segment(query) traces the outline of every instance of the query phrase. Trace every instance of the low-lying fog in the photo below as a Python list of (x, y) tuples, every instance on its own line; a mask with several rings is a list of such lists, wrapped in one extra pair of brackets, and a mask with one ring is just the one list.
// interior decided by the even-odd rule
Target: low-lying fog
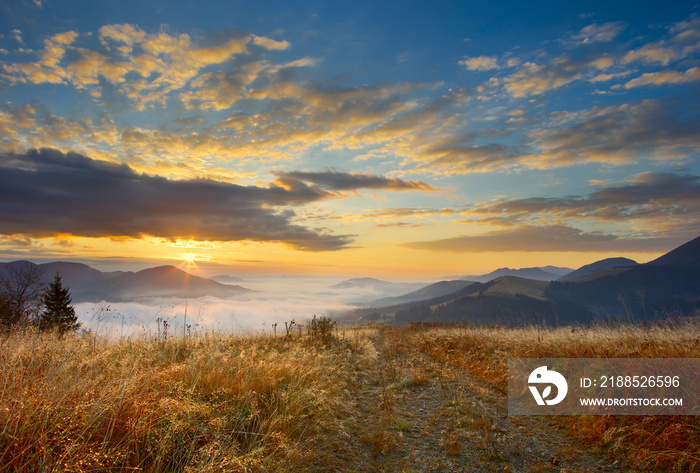
[(136, 335), (156, 335), (163, 332), (163, 321), (167, 322), (169, 335), (182, 336), (185, 319), (190, 332), (219, 331), (231, 331), (251, 333), (273, 333), (272, 324), (277, 323), (277, 333), (284, 333), (284, 322), (294, 321), (302, 325), (314, 315), (325, 316), (353, 308), (352, 303), (370, 301), (388, 296), (400, 295), (411, 290), (402, 284), (374, 286), (370, 285), (335, 288), (331, 287), (347, 278), (309, 277), (294, 277), (282, 276), (249, 278), (236, 283), (255, 292), (231, 299), (222, 299), (214, 297), (204, 297), (193, 299), (154, 299), (113, 303), (109, 302), (91, 303), (84, 302), (75, 304), (75, 309), (83, 328), (112, 337), (124, 337)]

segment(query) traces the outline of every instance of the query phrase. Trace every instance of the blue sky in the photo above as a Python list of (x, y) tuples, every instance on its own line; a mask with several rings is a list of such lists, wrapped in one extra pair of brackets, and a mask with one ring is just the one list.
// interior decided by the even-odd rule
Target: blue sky
[(503, 266), (558, 265), (576, 267), (604, 257), (622, 255), (645, 261), (697, 236), (700, 229), (700, 123), (697, 104), (700, 80), (700, 7), (692, 2), (181, 2), (68, 2), (28, 0), (4, 2), (0, 9), (0, 181), (0, 259), (71, 259), (100, 264), (111, 262), (146, 264), (164, 260), (198, 262), (201, 268), (227, 266), (245, 273), (335, 273), (416, 276), (484, 272)]

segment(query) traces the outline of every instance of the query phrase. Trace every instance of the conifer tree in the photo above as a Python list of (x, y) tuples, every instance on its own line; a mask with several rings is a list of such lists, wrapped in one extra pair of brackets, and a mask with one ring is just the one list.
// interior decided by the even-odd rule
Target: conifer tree
[(68, 288), (63, 288), (61, 281), (60, 275), (57, 273), (55, 278), (43, 296), (42, 302), (44, 309), (40, 315), (39, 320), (39, 329), (46, 330), (56, 329), (61, 336), (67, 332), (77, 330), (80, 326), (73, 306), (71, 306), (72, 300)]

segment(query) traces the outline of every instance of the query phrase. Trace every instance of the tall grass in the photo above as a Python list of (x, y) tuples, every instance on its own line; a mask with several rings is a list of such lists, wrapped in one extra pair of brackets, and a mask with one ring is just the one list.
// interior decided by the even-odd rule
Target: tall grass
[[(409, 356), (417, 348), (454, 367), (467, 369), (503, 393), (507, 391), (507, 358), (512, 357), (700, 357), (700, 342), (696, 325), (665, 327), (605, 327), (547, 330), (452, 326), (376, 329), (347, 328), (340, 337), (300, 335), (295, 331), (280, 337), (205, 333), (186, 339), (142, 338), (109, 340), (89, 335), (62, 337), (27, 330), (0, 334), (0, 471), (108, 471), (183, 472), (226, 471), (364, 471), (372, 466), (362, 449), (370, 448), (376, 460), (395, 438), (386, 436), (396, 430), (391, 386), (408, 387), (427, 380), (411, 366)], [(695, 416), (562, 416), (553, 420), (593, 448), (623, 457), (635, 466), (700, 472), (700, 424)]]
[(111, 341), (78, 336), (59, 339), (52, 335), (18, 331), (0, 337), (0, 471), (80, 471), (113, 469), (123, 471), (263, 471), (326, 470), (343, 461), (351, 431), (356, 430), (348, 388), (355, 381), (356, 371), (366, 364), (361, 343), (335, 343), (331, 348), (319, 347), (305, 339), (207, 334), (186, 341), (146, 339)]
[[(411, 342), (436, 358), (452, 366), (468, 370), (501, 392), (507, 395), (508, 383), (507, 364), (509, 358), (700, 358), (700, 326), (689, 321), (685, 323), (652, 327), (630, 326), (598, 326), (585, 328), (545, 330), (535, 328), (510, 328), (451, 326), (415, 326), (408, 328), (407, 335)], [(589, 444), (594, 450), (598, 449), (625, 459), (635, 467), (648, 468), (660, 468), (678, 471), (700, 471), (700, 419), (696, 416), (558, 416), (553, 419), (558, 424), (566, 427), (571, 435)]]

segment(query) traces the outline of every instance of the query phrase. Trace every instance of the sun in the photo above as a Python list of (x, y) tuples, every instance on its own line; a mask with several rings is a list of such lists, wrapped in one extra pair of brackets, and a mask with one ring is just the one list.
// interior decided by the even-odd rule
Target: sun
[(195, 253), (184, 253), (181, 258), (186, 268), (189, 269), (196, 268), (197, 266), (198, 257), (199, 255)]

